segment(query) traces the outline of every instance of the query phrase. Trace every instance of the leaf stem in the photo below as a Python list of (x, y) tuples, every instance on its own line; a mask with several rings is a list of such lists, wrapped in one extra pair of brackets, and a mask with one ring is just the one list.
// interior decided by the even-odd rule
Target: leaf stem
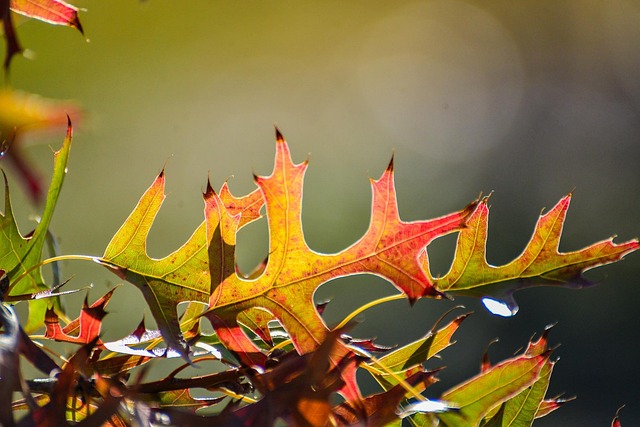
[(56, 262), (67, 260), (83, 260), (96, 262), (100, 262), (101, 258), (100, 257), (81, 255), (61, 255), (48, 258), (28, 269), (19, 276), (10, 284), (7, 295), (15, 285), (21, 280), (29, 275), (32, 271), (45, 265), (50, 264)]
[(381, 369), (379, 370), (367, 364), (362, 365), (365, 369), (369, 370), (369, 368), (377, 373), (381, 371), (388, 374), (393, 378), (409, 393), (415, 398), (422, 401), (427, 399), (419, 393), (416, 389), (402, 378), (396, 373), (383, 364), (376, 358), (370, 354), (369, 354), (354, 346), (349, 346), (349, 348), (357, 354), (361, 354), (366, 356), (375, 365)]
[(405, 298), (405, 295), (402, 293), (397, 294), (381, 298), (370, 302), (362, 306), (355, 310), (346, 317), (341, 323), (337, 325), (334, 329), (339, 329), (344, 327), (352, 320), (358, 315), (364, 311), (372, 307), (383, 303), (401, 299)]

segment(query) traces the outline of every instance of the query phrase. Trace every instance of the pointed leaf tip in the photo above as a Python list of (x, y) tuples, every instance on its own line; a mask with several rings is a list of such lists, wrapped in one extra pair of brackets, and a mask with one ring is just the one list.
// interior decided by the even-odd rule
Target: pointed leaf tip
[(207, 179), (206, 190), (204, 194), (203, 194), (205, 199), (207, 199), (214, 196), (216, 193), (215, 191), (211, 185), (210, 179)]
[(395, 153), (393, 152), (390, 160), (388, 165), (386, 169), (387, 172), (393, 172), (394, 166), (394, 161)]
[(621, 410), (627, 405), (622, 405), (622, 406), (618, 408), (616, 412), (615, 417), (612, 421), (611, 427), (621, 427), (622, 425), (619, 418), (620, 416), (620, 414)]
[(282, 134), (278, 128), (277, 129), (277, 125), (275, 128), (276, 140), (277, 143), (284, 143), (285, 141), (285, 140)]

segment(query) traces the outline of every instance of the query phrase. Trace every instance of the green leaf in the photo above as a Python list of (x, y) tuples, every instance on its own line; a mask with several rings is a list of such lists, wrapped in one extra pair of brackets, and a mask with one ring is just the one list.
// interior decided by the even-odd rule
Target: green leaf
[[(560, 285), (581, 287), (590, 283), (581, 275), (586, 271), (598, 266), (618, 261), (627, 254), (640, 248), (637, 238), (617, 245), (611, 237), (575, 252), (560, 253), (558, 249), (564, 222), (571, 198), (569, 194), (561, 199), (559, 203), (548, 212), (540, 216), (531, 240), (521, 255), (508, 264), (497, 267), (489, 264), (486, 259), (486, 246), (489, 210), (486, 197), (467, 220), (467, 227), (460, 232), (458, 236), (456, 251), (450, 270), (445, 276), (434, 280), (437, 289), (448, 294), (482, 297), (493, 296), (506, 302), (513, 315), (518, 308), (511, 296), (513, 292), (526, 287), (541, 285)], [(428, 260), (423, 258), (425, 267), (428, 271)]]
[[(40, 267), (47, 231), (49, 227), (66, 173), (68, 160), (72, 139), (72, 127), (69, 121), (66, 138), (61, 149), (54, 154), (54, 171), (49, 189), (43, 214), (36, 228), (30, 236), (23, 237), (19, 231), (12, 209), (8, 184), (5, 176), (5, 215), (0, 214), (0, 268), (6, 272), (10, 285), (9, 296), (33, 293), (49, 289), (44, 281)], [(31, 331), (43, 326), (45, 313), (49, 302), (41, 299), (29, 301), (29, 318), (25, 330)]]
[[(144, 194), (133, 211), (109, 243), (100, 261), (122, 278), (137, 286), (141, 290), (168, 345), (185, 355), (187, 350), (178, 322), (176, 305), (181, 302), (191, 302), (208, 303), (212, 289), (229, 275), (235, 273), (234, 247), (235, 243), (235, 233), (239, 227), (259, 217), (258, 211), (263, 204), (257, 190), (240, 200), (231, 196), (225, 184), (221, 193), (231, 208), (226, 208), (220, 197), (209, 186), (205, 195), (205, 220), (180, 249), (161, 259), (153, 259), (147, 255), (146, 244), (148, 234), (165, 197), (165, 179), (163, 170)], [(231, 219), (220, 226), (222, 217)], [(197, 313), (197, 306), (192, 306), (193, 311)]]
[(442, 328), (436, 331), (431, 331), (422, 338), (397, 349), (378, 359), (376, 363), (367, 361), (367, 365), (374, 367), (381, 365), (394, 374), (384, 372), (377, 374), (370, 371), (377, 382), (387, 391), (398, 384), (398, 378), (405, 380), (415, 373), (422, 370), (422, 363), (428, 360), (452, 344), (450, 339), (461, 323), (469, 314), (465, 314), (458, 317)]
[(548, 386), (554, 363), (549, 360), (541, 370), (539, 378), (535, 383), (504, 403), (500, 408), (499, 413), (486, 423), (483, 427), (530, 427), (537, 416), (538, 410), (544, 398)]
[(436, 415), (444, 425), (452, 427), (477, 426), (488, 412), (492, 408), (515, 396), (525, 389), (533, 384), (540, 378), (542, 370), (547, 364), (549, 359), (547, 354), (535, 356), (525, 355), (502, 362), (468, 381), (444, 393), (440, 399), (456, 409)]

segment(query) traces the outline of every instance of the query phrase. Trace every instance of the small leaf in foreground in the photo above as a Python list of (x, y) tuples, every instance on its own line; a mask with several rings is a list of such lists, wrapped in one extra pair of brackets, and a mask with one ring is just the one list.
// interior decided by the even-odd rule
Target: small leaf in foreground
[(542, 368), (548, 363), (548, 353), (536, 356), (523, 355), (500, 363), (470, 380), (442, 394), (440, 399), (447, 402), (457, 408), (455, 411), (448, 411), (436, 416), (447, 426), (477, 426), (490, 409), (514, 396), (537, 381), (540, 377)]
[(72, 321), (64, 327), (60, 326), (58, 316), (53, 309), (48, 309), (45, 318), (45, 337), (58, 341), (69, 342), (79, 344), (87, 344), (94, 341), (97, 345), (101, 345), (99, 338), (102, 320), (107, 315), (105, 308), (112, 296), (115, 288), (89, 306), (86, 296), (79, 317)]

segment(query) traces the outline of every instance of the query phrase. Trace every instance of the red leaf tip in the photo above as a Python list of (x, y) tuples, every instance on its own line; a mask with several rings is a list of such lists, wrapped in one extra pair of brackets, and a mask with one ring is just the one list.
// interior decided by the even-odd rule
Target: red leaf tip
[(393, 172), (394, 166), (394, 158), (395, 154), (396, 153), (392, 152), (392, 155), (388, 165), (386, 169), (387, 172)]
[(285, 143), (285, 140), (282, 134), (278, 128), (277, 126), (275, 127), (276, 141), (278, 143)]
[(207, 181), (205, 193), (203, 193), (204, 198), (208, 198), (214, 196), (216, 193), (212, 186), (211, 185), (210, 178), (208, 178)]

